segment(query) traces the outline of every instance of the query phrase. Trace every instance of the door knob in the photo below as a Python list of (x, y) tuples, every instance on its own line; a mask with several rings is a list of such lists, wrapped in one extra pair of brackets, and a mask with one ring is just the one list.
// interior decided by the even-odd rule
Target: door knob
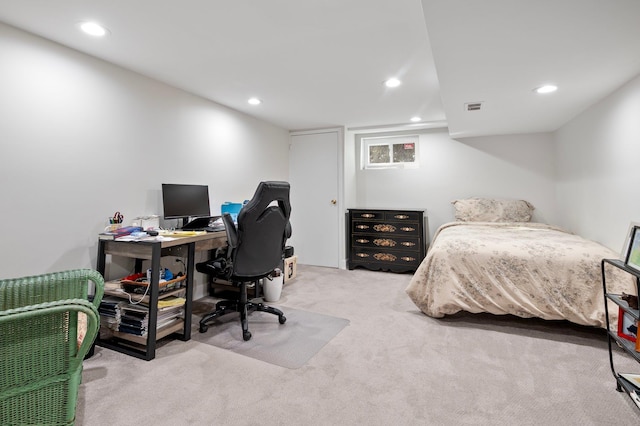
[(337, 200), (336, 199), (332, 199), (331, 202), (332, 205), (336, 205), (337, 204)]

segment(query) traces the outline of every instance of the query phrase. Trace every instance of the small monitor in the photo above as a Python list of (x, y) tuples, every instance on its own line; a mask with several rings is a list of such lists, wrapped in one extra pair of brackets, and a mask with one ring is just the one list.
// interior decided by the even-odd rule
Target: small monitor
[(162, 190), (164, 217), (166, 219), (183, 219), (183, 225), (187, 223), (188, 219), (194, 217), (206, 217), (210, 216), (209, 192), (207, 185), (171, 184), (162, 184)]

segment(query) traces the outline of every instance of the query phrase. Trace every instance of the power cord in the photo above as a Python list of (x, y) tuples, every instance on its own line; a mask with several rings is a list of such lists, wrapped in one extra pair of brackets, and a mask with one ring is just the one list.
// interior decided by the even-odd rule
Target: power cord
[[(175, 261), (177, 263), (181, 263), (182, 265), (182, 275), (185, 275), (186, 273), (186, 266), (184, 260), (181, 258), (176, 258)], [(180, 274), (177, 275), (180, 276)]]
[(150, 286), (151, 285), (147, 285), (145, 291), (142, 295), (139, 300), (135, 301), (133, 299), (131, 293), (128, 292), (121, 288), (115, 290), (118, 292), (124, 293), (128, 298), (129, 302), (129, 304), (133, 305), (140, 304), (144, 298), (148, 293)]
[(139, 300), (134, 302), (132, 298), (130, 293), (127, 293), (127, 294), (129, 301), (130, 304), (135, 305), (141, 303), (145, 296), (147, 296), (150, 287), (150, 283), (148, 283), (145, 290), (144, 294), (141, 296)]
[(124, 293), (127, 297), (129, 301), (129, 304), (133, 305), (140, 304), (144, 298), (148, 293), (150, 286), (151, 285), (147, 284), (144, 294), (141, 296), (139, 300), (135, 301), (133, 299), (131, 293), (130, 293), (126, 291), (122, 288), (115, 289), (116, 292)]
[[(149, 282), (146, 287), (145, 291), (142, 295), (139, 300), (135, 301), (133, 299), (131, 293), (128, 292), (121, 288), (117, 289), (116, 290), (116, 291), (121, 292), (127, 295), (129, 302), (129, 304), (133, 305), (140, 304), (144, 298), (145, 297), (146, 297), (149, 291), (150, 286)], [(177, 276), (183, 275), (186, 274), (186, 266), (182, 258), (177, 258), (174, 260), (178, 263), (181, 263), (182, 265), (183, 272), (178, 274)]]

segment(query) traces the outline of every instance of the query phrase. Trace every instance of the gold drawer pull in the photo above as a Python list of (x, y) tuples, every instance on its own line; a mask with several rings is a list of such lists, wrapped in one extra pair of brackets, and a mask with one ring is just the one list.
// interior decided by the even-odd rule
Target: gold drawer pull
[(361, 244), (365, 244), (369, 242), (369, 240), (365, 239), (359, 239), (355, 240), (356, 242)]
[(399, 228), (403, 231), (408, 232), (416, 230), (414, 229), (416, 228), (408, 227), (401, 227), (403, 228)]
[(377, 253), (372, 256), (377, 260), (382, 261), (388, 261), (392, 262), (396, 260), (398, 258), (397, 257), (391, 254), (385, 253)]
[(373, 242), (374, 244), (378, 246), (389, 247), (393, 247), (397, 244), (396, 243), (394, 240), (390, 239), (375, 239)]
[(379, 232), (394, 232), (396, 231), (396, 227), (392, 226), (394, 225), (384, 224), (378, 224), (373, 226), (373, 229)]
[(411, 257), (401, 257), (401, 260), (409, 262), (417, 260), (415, 258)]
[(394, 218), (403, 220), (404, 219), (409, 219), (410, 217), (411, 216), (400, 214), (399, 215), (395, 215)]
[(356, 253), (356, 256), (363, 258), (369, 257), (369, 254), (363, 253)]
[(356, 228), (358, 229), (363, 229), (361, 230), (368, 229), (369, 229), (369, 226), (367, 225), (357, 225)]
[(411, 242), (401, 242), (401, 245), (408, 247), (412, 247), (416, 245), (415, 243)]
[(374, 218), (375, 216), (374, 214), (366, 213), (362, 214), (361, 213), (361, 217), (366, 218)]

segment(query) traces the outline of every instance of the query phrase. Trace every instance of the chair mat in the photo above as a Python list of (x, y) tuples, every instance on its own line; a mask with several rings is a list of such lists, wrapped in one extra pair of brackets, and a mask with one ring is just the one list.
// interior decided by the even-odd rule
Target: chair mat
[(252, 312), (249, 316), (249, 330), (252, 334), (252, 338), (245, 342), (242, 337), (242, 331), (238, 313), (228, 314), (209, 325), (207, 333), (198, 333), (199, 321), (204, 313), (214, 310), (214, 304), (198, 301), (194, 301), (194, 309), (192, 339), (198, 342), (211, 345), (272, 364), (292, 369), (296, 369), (302, 367), (345, 327), (349, 324), (349, 320), (317, 313), (280, 306), (272, 305), (282, 311), (287, 319), (285, 324), (279, 324), (277, 315), (261, 312)]

